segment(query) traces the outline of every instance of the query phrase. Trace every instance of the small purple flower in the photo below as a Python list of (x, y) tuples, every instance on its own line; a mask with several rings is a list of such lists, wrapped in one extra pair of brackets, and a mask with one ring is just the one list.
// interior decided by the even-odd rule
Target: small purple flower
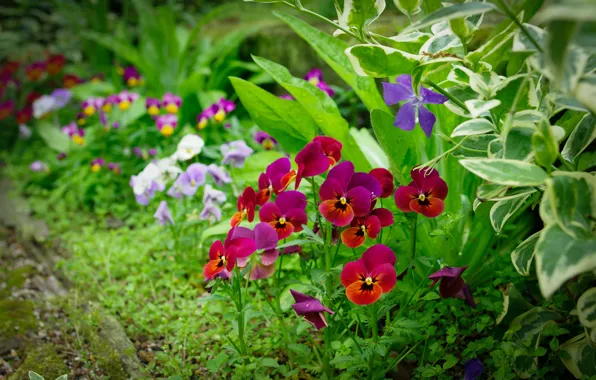
[(27, 140), (31, 137), (32, 133), (31, 129), (26, 125), (22, 124), (20, 124), (19, 127), (19, 136), (23, 139)]
[(327, 308), (317, 299), (291, 289), (290, 291), (296, 302), (292, 306), (297, 315), (304, 317), (305, 320), (311, 324), (318, 330), (319, 330), (327, 326), (324, 311), (332, 315), (335, 313), (332, 310)]
[(221, 221), (222, 215), (221, 210), (217, 205), (213, 204), (206, 204), (198, 217), (202, 220), (219, 221)]
[(123, 74), (123, 78), (126, 83), (129, 87), (135, 87), (142, 84), (143, 81), (141, 75), (138, 71), (134, 66), (129, 66), (124, 69)]
[(102, 105), (103, 105), (103, 100), (98, 98), (87, 98), (82, 104), (82, 109), (83, 114), (87, 116), (91, 116), (95, 114), (96, 110)]
[(51, 95), (55, 100), (55, 107), (58, 109), (62, 108), (67, 105), (70, 100), (72, 96), (72, 92), (67, 89), (63, 89), (59, 88), (61, 89), (55, 89), (51, 94)]
[(148, 151), (149, 156), (155, 156), (157, 153), (156, 149), (154, 148), (150, 148)]
[(191, 196), (195, 194), (199, 186), (202, 186), (205, 182), (207, 170), (207, 166), (199, 163), (195, 163), (188, 166), (187, 171), (180, 175), (179, 179), (181, 186), (181, 190), (184, 195)]
[(139, 158), (143, 158), (143, 152), (140, 147), (133, 147), (132, 150), (133, 154), (137, 157)]
[(466, 301), (466, 303), (476, 309), (476, 305), (472, 296), (470, 289), (461, 276), (468, 267), (445, 267), (434, 273), (427, 278), (433, 280), (431, 287), (433, 287), (436, 283), (440, 281), (439, 292), (441, 298), (458, 298)]
[(106, 127), (106, 130), (109, 129), (107, 117), (106, 113), (102, 111), (100, 111), (99, 114), (100, 121), (102, 125)]
[(118, 99), (118, 105), (121, 110), (128, 110), (131, 106), (133, 102), (139, 98), (139, 94), (131, 92), (125, 91), (126, 90), (122, 91), (117, 95)]
[(168, 196), (179, 199), (184, 195), (182, 192), (182, 175), (181, 175), (176, 178), (176, 179), (172, 185), (168, 190), (166, 193)]
[(121, 174), (121, 165), (118, 163), (111, 162), (107, 164), (107, 168), (116, 174)]
[(465, 369), (464, 380), (475, 380), (479, 378), (482, 373), (484, 369), (483, 365), (479, 359), (475, 358), (475, 359), (468, 360), (465, 365)]
[(306, 80), (328, 94), (331, 98), (334, 94), (334, 92), (323, 79), (322, 70), (319, 68), (315, 68), (305, 75), (305, 80)]
[(172, 135), (177, 125), (178, 119), (176, 115), (168, 114), (167, 115), (163, 115), (156, 118), (156, 126), (157, 128), (163, 136), (168, 137)]
[(161, 103), (159, 99), (155, 98), (147, 98), (146, 101), (146, 108), (149, 115), (154, 116), (158, 115), (160, 113), (160, 109)]
[(226, 201), (227, 198), (225, 193), (216, 189), (214, 189), (211, 185), (207, 184), (204, 189), (203, 199), (203, 203), (204, 205), (213, 204), (220, 204)]
[(416, 124), (416, 112), (420, 126), (426, 135), (430, 138), (436, 119), (435, 115), (430, 112), (424, 105), (427, 104), (443, 104), (448, 100), (447, 97), (423, 87), (420, 88), (420, 96), (415, 95), (412, 85), (412, 77), (407, 74), (403, 74), (396, 78), (396, 83), (383, 82), (384, 94), (384, 100), (387, 105), (393, 105), (402, 101), (406, 101), (400, 108), (396, 116), (394, 123), (395, 126), (405, 131), (409, 131), (413, 130)]
[(64, 152), (60, 152), (56, 157), (57, 159), (61, 161), (65, 159), (67, 156), (68, 155)]
[(197, 129), (201, 130), (205, 128), (208, 124), (210, 118), (214, 117), (214, 116), (219, 109), (218, 105), (216, 104), (215, 104), (211, 106), (202, 111), (197, 117)]
[(223, 121), (227, 114), (233, 111), (236, 107), (235, 103), (234, 102), (230, 100), (226, 100), (225, 98), (221, 98), (218, 103), (212, 106), (216, 106), (217, 111), (214, 113), (213, 117), (215, 121), (219, 123), (219, 122)]
[(212, 176), (213, 179), (217, 186), (222, 186), (225, 184), (231, 183), (232, 181), (228, 173), (222, 168), (214, 164), (210, 164), (207, 168), (207, 173)]
[(168, 113), (174, 114), (177, 113), (182, 103), (182, 99), (178, 96), (175, 95), (171, 93), (165, 93), (163, 96), (162, 101), (162, 105)]
[(220, 148), (220, 150), (223, 155), (223, 164), (229, 164), (233, 167), (239, 168), (243, 167), (246, 159), (248, 157), (253, 153), (253, 149), (252, 149), (242, 140), (238, 140), (223, 144)]
[(102, 158), (95, 158), (91, 163), (91, 171), (93, 172), (97, 172), (101, 170), (105, 163), (105, 160)]
[(167, 201), (161, 201), (154, 215), (154, 218), (158, 220), (159, 224), (163, 226), (167, 224), (173, 225), (174, 221), (170, 211), (166, 202)]
[(104, 101), (102, 107), (102, 111), (107, 112), (109, 113), (112, 109), (114, 105), (116, 105), (120, 103), (120, 98), (118, 95), (114, 94), (113, 95), (109, 95)]
[(119, 122), (116, 122), (112, 123), (112, 128), (117, 129), (121, 128), (120, 127), (120, 123)]
[(30, 170), (34, 172), (38, 172), (47, 171), (48, 169), (48, 168), (47, 164), (41, 161), (34, 161), (34, 162), (30, 164)]
[(278, 143), (277, 140), (264, 131), (257, 131), (254, 136), (255, 141), (260, 144), (262, 145), (265, 150), (273, 150)]

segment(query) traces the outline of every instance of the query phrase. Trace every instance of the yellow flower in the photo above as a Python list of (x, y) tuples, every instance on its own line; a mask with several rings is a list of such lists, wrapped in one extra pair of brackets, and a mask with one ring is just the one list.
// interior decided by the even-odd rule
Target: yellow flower
[(164, 125), (160, 131), (163, 136), (168, 137), (172, 135), (174, 131), (174, 129), (171, 125), (167, 124), (165, 125)]
[(131, 105), (130, 101), (126, 100), (124, 100), (119, 103), (119, 107), (121, 110), (125, 110), (129, 109)]
[(99, 172), (101, 169), (101, 165), (96, 163), (91, 166), (91, 171), (95, 173)]
[(224, 110), (220, 108), (216, 114), (215, 113), (214, 118), (216, 122), (220, 122), (224, 120), (225, 116), (225, 112)]
[(169, 113), (174, 114), (178, 112), (178, 106), (175, 104), (171, 103), (166, 106), (166, 111)]

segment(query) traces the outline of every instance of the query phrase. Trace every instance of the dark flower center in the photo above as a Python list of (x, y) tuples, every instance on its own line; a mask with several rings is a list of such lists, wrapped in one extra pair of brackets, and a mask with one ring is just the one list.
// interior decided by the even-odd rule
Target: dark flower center
[(219, 258), (221, 260), (218, 263), (217, 267), (220, 268), (226, 266), (227, 260), (226, 256), (221, 255)]
[(371, 276), (365, 277), (362, 275), (360, 275), (360, 279), (361, 283), (360, 291), (363, 292), (365, 291), (372, 292), (374, 288), (374, 283), (378, 282), (377, 281), (375, 276), (375, 278), (369, 277)]
[(339, 198), (335, 205), (335, 208), (340, 210), (345, 211), (350, 202), (350, 199), (342, 196), (342, 197)]
[(419, 195), (417, 199), (418, 199), (418, 203), (422, 206), (426, 206), (430, 205), (430, 201), (429, 199), (431, 194), (429, 193), (431, 192), (420, 193)]

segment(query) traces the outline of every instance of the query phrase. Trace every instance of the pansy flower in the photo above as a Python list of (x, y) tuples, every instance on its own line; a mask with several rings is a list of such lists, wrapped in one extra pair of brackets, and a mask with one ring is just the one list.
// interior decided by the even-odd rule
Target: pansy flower
[(337, 141), (337, 140), (330, 137), (324, 136), (316, 136), (312, 141), (317, 141), (321, 143), (322, 150), (329, 160), (329, 167), (334, 166), (341, 158), (341, 154), (342, 146), (341, 142)]
[(226, 239), (225, 245), (219, 240), (215, 241), (211, 246), (209, 253), (209, 261), (205, 266), (203, 272), (206, 279), (209, 280), (219, 277), (224, 278), (231, 278), (231, 272), (236, 265), (237, 259), (247, 257), (256, 251), (256, 245), (254, 239), (238, 237), (233, 239)]
[(178, 119), (176, 115), (166, 114), (168, 115), (163, 115), (156, 118), (156, 127), (160, 132), (163, 136), (168, 137), (172, 135), (177, 125)]
[(46, 62), (46, 69), (49, 75), (55, 75), (61, 72), (66, 62), (66, 61), (65, 57), (61, 54), (56, 54), (49, 57)]
[(160, 112), (160, 107), (161, 103), (159, 99), (153, 98), (147, 98), (146, 101), (146, 105), (147, 113), (152, 116), (157, 116)]
[(67, 154), (65, 152), (61, 152), (57, 154), (57, 157), (56, 155), (57, 160), (61, 161), (67, 158)]
[(47, 164), (41, 161), (34, 161), (34, 162), (30, 164), (30, 170), (34, 172), (50, 171), (49, 170), (49, 168)]
[(27, 94), (25, 102), (27, 105), (31, 105), (43, 95), (39, 93), (34, 91)]
[(114, 173), (118, 175), (122, 173), (121, 165), (118, 163), (111, 162), (107, 164), (107, 168)]
[(375, 202), (378, 197), (382, 194), (382, 189), (378, 181), (374, 177), (369, 174), (362, 172), (356, 172), (352, 176), (348, 185), (348, 190), (358, 186), (363, 187), (369, 191), (371, 196), (371, 202)]
[[(18, 124), (25, 124), (29, 122), (32, 119), (33, 115), (33, 111), (32, 107), (26, 107), (14, 113)], [(0, 110), (0, 119), (2, 119), (1, 111), (1, 107)]]
[(214, 113), (213, 117), (215, 121), (219, 123), (225, 119), (226, 115), (233, 111), (236, 107), (235, 103), (233, 101), (225, 99), (226, 98), (221, 98), (217, 104), (218, 108), (216, 112)]
[(3, 102), (0, 102), (0, 120), (6, 119), (7, 118), (11, 116), (14, 110), (15, 106), (15, 102), (11, 100), (7, 100)]
[(124, 69), (122, 74), (125, 82), (129, 87), (135, 87), (142, 84), (143, 81), (141, 75), (138, 71), (134, 66), (129, 66), (125, 68)]
[(68, 89), (74, 87), (83, 81), (79, 78), (77, 75), (71, 74), (66, 74), (63, 76), (62, 83), (63, 87)]
[(295, 159), (298, 169), (296, 176), (296, 182), (295, 187), (297, 190), (301, 182), (302, 178), (313, 177), (321, 174), (327, 171), (330, 165), (330, 160), (323, 150), (322, 146), (320, 141), (316, 141), (312, 140), (296, 155)]
[[(115, 94), (114, 94), (107, 96), (103, 103), (102, 107), (102, 111), (107, 113), (111, 112), (112, 109), (114, 105), (118, 105), (122, 102), (119, 96)], [(130, 106), (130, 104), (127, 105)]]
[(91, 116), (95, 114), (96, 110), (100, 107), (103, 102), (104, 101), (101, 101), (97, 98), (89, 98), (82, 103), (82, 107), (83, 113), (87, 116)]
[(13, 74), (19, 69), (20, 65), (21, 64), (17, 61), (5, 61), (1, 68), (0, 67), (0, 72), (12, 75)]
[(103, 166), (104, 166), (105, 162), (106, 161), (102, 158), (96, 158), (91, 162), (90, 167), (91, 165), (91, 171), (95, 173), (100, 171)]
[[(253, 262), (248, 277), (251, 280), (263, 279), (269, 277), (275, 273), (275, 262), (279, 255), (279, 251), (276, 248), (278, 242), (278, 238), (274, 229), (268, 223), (258, 223), (253, 230), (243, 227), (235, 227), (230, 230), (226, 240), (239, 238), (247, 238), (252, 239), (255, 243), (256, 250), (260, 251), (258, 255), (259, 260), (249, 259)], [(237, 259), (237, 265), (241, 268), (248, 266), (249, 257)]]
[(414, 168), (411, 172), (412, 181), (406, 186), (400, 186), (395, 193), (395, 202), (398, 208), (404, 212), (415, 212), (431, 218), (433, 218), (441, 214), (444, 209), (444, 200), (448, 193), (448, 189), (447, 185), (440, 177), (438, 172), (434, 169), (418, 168)]
[(341, 281), (346, 290), (346, 296), (352, 302), (359, 305), (366, 305), (371, 304), (379, 300), (383, 293), (386, 293), (392, 290), (396, 283), (397, 276), (394, 267), (396, 260), (394, 252), (388, 247), (381, 244), (377, 244), (366, 250), (360, 259), (347, 263), (344, 267), (341, 273)]
[(209, 119), (213, 117), (218, 110), (220, 108), (215, 104), (202, 111), (197, 117), (197, 129), (201, 130), (203, 129), (208, 125)]
[(52, 91), (51, 96), (54, 98), (55, 102), (55, 107), (58, 108), (62, 108), (66, 106), (68, 104), (72, 97), (72, 92), (67, 89), (63, 88), (59, 88)]
[(121, 110), (128, 110), (131, 106), (133, 102), (139, 98), (139, 95), (136, 93), (126, 91), (122, 91), (117, 95), (118, 97), (118, 102), (117, 100), (118, 105)]
[(225, 193), (216, 189), (214, 189), (211, 185), (207, 184), (204, 189), (203, 200), (203, 204), (221, 204), (225, 202), (227, 198)]
[(350, 225), (352, 226), (345, 229), (341, 235), (342, 242), (349, 248), (356, 248), (364, 244), (366, 238), (375, 239), (379, 234), (381, 230), (381, 224), (379, 219), (373, 215), (368, 215), (370, 216), (354, 218)]
[(253, 149), (248, 146), (245, 141), (241, 140), (238, 140), (230, 142), (221, 145), (220, 150), (223, 156), (223, 164), (229, 164), (233, 167), (239, 168), (243, 167), (246, 159), (254, 152)]
[(177, 113), (182, 103), (182, 99), (178, 96), (175, 95), (171, 93), (165, 93), (163, 96), (162, 101), (162, 105), (168, 113), (175, 114)]
[(318, 299), (296, 291), (292, 289), (289, 289), (295, 301), (292, 307), (297, 315), (303, 317), (306, 321), (314, 326), (318, 330), (328, 326), (325, 318), (324, 311), (332, 315), (335, 313), (332, 310), (322, 305), (322, 304)]
[(406, 101), (399, 109), (394, 122), (395, 126), (405, 131), (410, 131), (414, 129), (417, 121), (426, 135), (430, 138), (436, 119), (436, 117), (423, 105), (428, 104), (444, 104), (448, 99), (443, 95), (435, 92), (424, 87), (420, 87), (420, 96), (416, 95), (413, 89), (411, 75), (404, 74), (397, 77), (396, 83), (383, 82), (384, 94), (384, 100), (387, 105), (393, 105), (402, 101)]
[(177, 180), (180, 182), (182, 193), (187, 196), (191, 196), (195, 194), (199, 186), (202, 186), (205, 182), (207, 169), (206, 165), (199, 163), (194, 163), (189, 165), (186, 171), (179, 176)]
[(20, 124), (19, 127), (19, 137), (25, 140), (27, 140), (32, 136), (32, 132), (30, 128), (26, 125), (24, 124)]
[(154, 215), (154, 218), (158, 220), (159, 224), (163, 226), (168, 225), (166, 224), (173, 225), (174, 221), (170, 211), (166, 202), (167, 201), (161, 201)]
[(322, 201), (319, 206), (319, 210), (324, 217), (336, 226), (345, 226), (351, 223), (354, 218), (367, 215), (371, 208), (371, 194), (366, 188), (359, 186), (348, 188), (350, 182), (354, 173), (354, 167), (351, 162), (347, 161), (334, 167), (329, 173), (326, 180), (321, 186), (319, 193), (320, 198)]
[(78, 128), (77, 124), (74, 122), (72, 122), (67, 125), (63, 127), (62, 128), (62, 132), (67, 135), (72, 139), (72, 141), (78, 145), (83, 145), (84, 143), (84, 137), (85, 133), (83, 128)]
[(261, 221), (269, 223), (277, 232), (279, 240), (287, 238), (294, 232), (299, 232), (303, 230), (302, 225), (307, 224), (308, 220), (305, 210), (307, 205), (307, 200), (305, 195), (298, 191), (286, 191), (277, 196), (275, 203), (271, 202), (264, 204), (259, 211), (259, 217)]
[(177, 146), (176, 154), (176, 159), (181, 161), (185, 161), (189, 160), (199, 154), (204, 146), (204, 140), (200, 136), (193, 134), (188, 134), (183, 137)]
[(249, 186), (250, 187), (246, 187), (242, 194), (238, 197), (237, 204), (237, 211), (232, 217), (230, 223), (231, 226), (234, 227), (239, 225), (241, 221), (247, 218), (248, 222), (252, 222), (254, 219), (254, 215), (256, 203), (256, 196), (255, 192), (253, 188)]
[(98, 73), (96, 74), (95, 74), (88, 80), (92, 83), (99, 83), (103, 81), (105, 76), (104, 75), (103, 73)]
[(274, 149), (277, 144), (277, 140), (264, 131), (257, 131), (254, 135), (254, 140), (259, 144), (266, 150), (270, 150)]
[[(82, 126), (86, 124), (86, 116), (83, 112), (79, 112), (78, 114), (77, 112), (76, 121), (77, 125)], [(35, 110), (34, 113), (35, 115)]]
[(228, 173), (223, 168), (218, 166), (214, 164), (210, 164), (207, 168), (207, 173), (212, 177), (214, 181), (217, 186), (222, 186), (225, 184), (231, 183), (232, 181)]
[(212, 222), (215, 221), (220, 221), (222, 217), (222, 213), (220, 207), (214, 204), (205, 204), (204, 208), (203, 209), (199, 215), (200, 220), (207, 220)]
[(456, 298), (464, 300), (469, 305), (476, 309), (476, 305), (472, 296), (470, 289), (461, 276), (468, 267), (445, 267), (427, 277), (433, 281), (430, 287), (432, 287), (440, 280), (439, 291), (441, 298)]
[(39, 80), (42, 76), (46, 69), (46, 64), (42, 61), (38, 61), (40, 62), (35, 62), (27, 66), (25, 69), (26, 76), (29, 81), (35, 81)]
[(296, 171), (291, 169), (291, 164), (288, 158), (284, 157), (277, 160), (267, 166), (265, 173), (261, 173), (258, 180), (258, 186), (259, 190), (257, 194), (257, 204), (262, 205), (269, 201), (272, 193), (277, 194), (285, 190), (290, 183), (296, 178)]
[(382, 191), (381, 198), (386, 198), (390, 197), (393, 193), (395, 189), (394, 180), (393, 175), (387, 169), (381, 168), (375, 168), (370, 171), (369, 174), (376, 179), (381, 187)]
[(322, 70), (319, 68), (315, 68), (307, 73), (304, 79), (328, 94), (330, 97), (334, 95), (334, 92), (323, 80)]

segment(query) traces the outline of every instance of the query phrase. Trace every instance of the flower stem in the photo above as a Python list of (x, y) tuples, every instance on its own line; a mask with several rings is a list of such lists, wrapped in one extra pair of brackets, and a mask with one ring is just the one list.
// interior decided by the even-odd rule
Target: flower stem
[(450, 101), (458, 106), (463, 110), (467, 112), (469, 112), (465, 104), (448, 92), (431, 80), (427, 79), (424, 83), (429, 86), (436, 90), (438, 92), (447, 97)]
[(416, 250), (416, 242), (417, 226), (417, 222), (418, 214), (414, 212), (414, 215), (411, 221), (410, 234), (410, 241), (411, 261), (410, 266), (412, 266), (415, 258)]
[(506, 14), (516, 25), (528, 39), (529, 39), (539, 52), (544, 53), (543, 49), (540, 45), (529, 32), (525, 26), (518, 20), (517, 16), (513, 13), (512, 9), (508, 6), (506, 2), (502, 0), (495, 0), (501, 7), (501, 8)]
[[(378, 329), (377, 312), (377, 308), (376, 303), (372, 305), (368, 306), (369, 310), (369, 322), (371, 326), (372, 330), (372, 338), (375, 345), (378, 341)], [(370, 353), (369, 364), (369, 369), (368, 378), (373, 380), (374, 372), (374, 359), (375, 355), (372, 353)]]
[(239, 267), (234, 267), (235, 275), (235, 285), (233, 285), (237, 288), (238, 296), (237, 308), (238, 314), (238, 335), (240, 348), (243, 354), (245, 362), (248, 360), (248, 354), (246, 346), (244, 339), (245, 319), (244, 310), (244, 306), (242, 300), (242, 296), (241, 277)]

